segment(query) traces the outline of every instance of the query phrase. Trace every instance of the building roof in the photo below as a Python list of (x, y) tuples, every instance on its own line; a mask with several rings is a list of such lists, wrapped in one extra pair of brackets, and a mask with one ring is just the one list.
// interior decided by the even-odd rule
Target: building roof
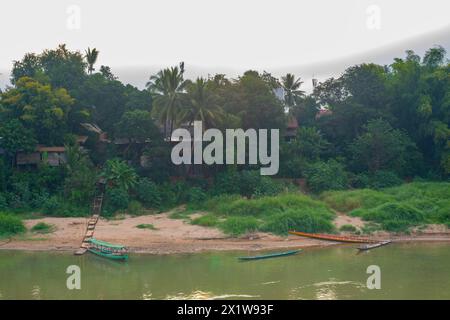
[(316, 115), (316, 119), (321, 117), (323, 116), (327, 116), (332, 114), (333, 112), (331, 110), (327, 109), (320, 109), (318, 113)]
[(297, 119), (294, 117), (289, 117), (289, 118), (287, 126), (288, 129), (297, 129), (299, 127)]
[(84, 136), (80, 135), (76, 137), (76, 142), (80, 144), (80, 143), (83, 144), (85, 143), (88, 138), (88, 136)]
[(61, 146), (55, 146), (51, 147), (39, 145), (38, 147), (37, 145), (36, 151), (41, 152), (65, 152), (65, 147)]

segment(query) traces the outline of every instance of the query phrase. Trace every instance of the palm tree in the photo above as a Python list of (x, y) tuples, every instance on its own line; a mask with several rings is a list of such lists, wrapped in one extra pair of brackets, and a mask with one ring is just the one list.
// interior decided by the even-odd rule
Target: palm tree
[(107, 180), (108, 182), (125, 190), (128, 190), (134, 186), (137, 182), (137, 175), (134, 169), (128, 165), (125, 161), (122, 161), (117, 159), (113, 159), (106, 162), (106, 166), (101, 174), (101, 176)]
[(92, 49), (92, 51), (89, 47), (86, 51), (86, 53), (85, 57), (88, 64), (88, 70), (89, 74), (93, 74), (91, 73), (95, 70), (93, 66), (94, 66), (98, 57), (99, 51), (95, 48)]
[(296, 80), (294, 75), (290, 73), (287, 73), (286, 76), (283, 76), (281, 85), (285, 92), (284, 97), (286, 107), (290, 110), (293, 107), (297, 104), (298, 99), (303, 97), (305, 96), (304, 91), (300, 90), (300, 86), (304, 83), (302, 82), (300, 77)]
[(182, 112), (181, 118), (192, 123), (196, 120), (200, 120), (203, 124), (203, 128), (206, 128), (216, 126), (222, 117), (223, 113), (222, 109), (218, 106), (216, 97), (208, 88), (208, 81), (203, 78), (197, 78), (196, 82), (190, 83), (187, 87), (187, 105)]
[(183, 78), (183, 70), (180, 70), (177, 66), (159, 71), (155, 76), (150, 77), (150, 81), (146, 85), (147, 87), (154, 97), (152, 114), (158, 117), (160, 122), (164, 124), (164, 131), (165, 137), (168, 137), (168, 125), (170, 128), (170, 135), (174, 126), (180, 119), (180, 111), (185, 92), (185, 88), (187, 83)]

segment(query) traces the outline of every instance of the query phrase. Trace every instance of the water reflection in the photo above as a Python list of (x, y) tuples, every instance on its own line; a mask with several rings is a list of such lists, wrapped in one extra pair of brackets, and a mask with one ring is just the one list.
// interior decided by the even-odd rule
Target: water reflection
[(32, 299), (36, 300), (40, 300), (41, 298), (41, 294), (40, 296), (41, 291), (40, 287), (38, 285), (34, 285), (31, 290), (31, 293)]
[[(353, 281), (340, 281), (337, 279), (331, 278), (327, 281), (314, 283), (297, 287), (291, 289), (290, 295), (290, 299), (306, 299), (329, 300), (334, 300), (338, 299), (347, 298), (344, 292), (352, 292), (356, 290), (361, 290), (365, 288), (364, 284), (359, 282)], [(308, 296), (308, 293), (312, 295), (313, 296)]]
[(174, 295), (168, 295), (164, 298), (167, 300), (211, 300), (226, 299), (255, 298), (259, 298), (259, 295), (237, 294), (227, 294), (217, 295), (211, 292), (207, 292), (199, 290), (197, 290), (188, 294), (180, 292)]
[(144, 292), (142, 295), (142, 300), (152, 300), (152, 293), (150, 292)]
[(262, 283), (260, 284), (264, 285), (268, 285), (280, 283), (282, 281), (271, 281)]

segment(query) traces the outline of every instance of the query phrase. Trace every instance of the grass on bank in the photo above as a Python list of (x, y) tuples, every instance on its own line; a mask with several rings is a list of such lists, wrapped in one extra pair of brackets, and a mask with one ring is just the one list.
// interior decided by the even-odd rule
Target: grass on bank
[(25, 232), (26, 230), (25, 226), (20, 218), (14, 215), (6, 213), (1, 213), (0, 211), (0, 238), (7, 237)]
[(395, 187), (378, 190), (364, 189), (358, 190), (325, 192), (320, 197), (329, 207), (335, 210), (347, 213), (353, 216), (357, 216), (367, 221), (371, 221), (379, 224), (383, 230), (398, 232), (406, 232), (412, 227), (421, 225), (434, 223), (439, 224), (448, 224), (450, 221), (450, 183), (442, 182), (415, 182)]
[(46, 234), (54, 232), (56, 229), (56, 227), (54, 225), (45, 223), (46, 222), (39, 222), (31, 228), (31, 231), (35, 233), (44, 234)]
[(207, 200), (201, 205), (201, 209), (211, 213), (192, 220), (193, 224), (208, 226), (215, 226), (227, 233), (235, 236), (251, 232), (262, 231), (276, 233), (274, 234), (286, 235), (288, 230), (296, 230), (308, 232), (335, 232), (332, 222), (334, 215), (325, 204), (300, 193), (285, 193), (275, 196), (267, 196), (258, 198), (250, 199), (235, 195), (223, 195), (214, 197)]
[(141, 229), (157, 230), (159, 230), (152, 224), (140, 224), (136, 226), (136, 228)]

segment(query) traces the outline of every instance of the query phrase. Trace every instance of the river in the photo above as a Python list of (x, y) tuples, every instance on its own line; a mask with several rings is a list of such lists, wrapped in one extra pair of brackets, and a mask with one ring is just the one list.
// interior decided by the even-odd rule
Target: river
[[(145, 255), (131, 254), (129, 262), (116, 262), (92, 255), (76, 256), (69, 253), (49, 252), (0, 251), (0, 299), (188, 299), (193, 298), (228, 299), (450, 299), (450, 245), (443, 243), (407, 243), (393, 244), (357, 255), (356, 246), (336, 246), (321, 248), (308, 248), (296, 255), (272, 259), (244, 262), (237, 261), (238, 256), (256, 254), (247, 252), (220, 252), (168, 255)], [(66, 281), (69, 276), (66, 272), (69, 265), (78, 265), (81, 271), (80, 277), (81, 289), (67, 290)], [(381, 274), (380, 281), (381, 289), (368, 289), (366, 283), (369, 276), (366, 269), (372, 265), (379, 266)]]

